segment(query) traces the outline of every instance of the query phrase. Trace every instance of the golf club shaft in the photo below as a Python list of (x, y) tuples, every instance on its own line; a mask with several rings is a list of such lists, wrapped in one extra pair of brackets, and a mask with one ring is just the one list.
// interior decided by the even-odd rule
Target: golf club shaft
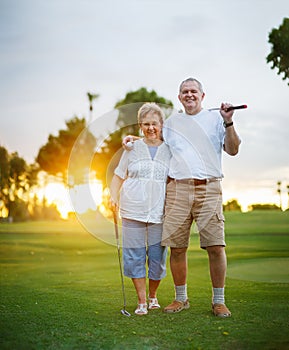
[(118, 225), (117, 218), (117, 214), (116, 210), (113, 210), (114, 223), (116, 239), (117, 243), (118, 258), (119, 262), (120, 271), (122, 288), (123, 297), (124, 305), (124, 311), (126, 307), (126, 299), (124, 285), (123, 273), (122, 269), (121, 258), (120, 249), (119, 238)]

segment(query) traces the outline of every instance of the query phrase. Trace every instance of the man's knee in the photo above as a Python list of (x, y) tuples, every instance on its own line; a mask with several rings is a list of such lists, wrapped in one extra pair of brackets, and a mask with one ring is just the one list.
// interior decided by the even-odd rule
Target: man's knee
[(210, 257), (219, 257), (224, 255), (225, 253), (225, 247), (223, 246), (211, 246), (206, 248), (208, 253)]
[(181, 260), (185, 258), (186, 258), (186, 256), (187, 248), (171, 248), (171, 258), (175, 260)]

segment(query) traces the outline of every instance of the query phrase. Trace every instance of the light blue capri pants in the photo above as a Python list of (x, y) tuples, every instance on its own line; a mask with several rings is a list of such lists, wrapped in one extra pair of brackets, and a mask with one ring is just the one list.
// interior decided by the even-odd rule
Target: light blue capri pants
[(146, 278), (146, 259), (148, 262), (148, 278), (154, 280), (160, 280), (166, 276), (166, 266), (167, 248), (162, 246), (161, 247), (162, 231), (162, 224), (147, 223), (123, 218), (122, 223), (123, 259), (124, 275), (131, 278)]

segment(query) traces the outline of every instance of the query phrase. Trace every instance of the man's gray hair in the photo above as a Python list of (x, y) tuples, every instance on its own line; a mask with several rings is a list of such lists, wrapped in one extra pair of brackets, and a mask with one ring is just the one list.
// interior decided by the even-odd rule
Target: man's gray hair
[(203, 92), (203, 88), (201, 82), (200, 83), (197, 79), (190, 77), (181, 82), (179, 89), (179, 91), (180, 93), (183, 85), (183, 84), (189, 81), (192, 81), (197, 83), (199, 87), (199, 89), (201, 92), (202, 94)]

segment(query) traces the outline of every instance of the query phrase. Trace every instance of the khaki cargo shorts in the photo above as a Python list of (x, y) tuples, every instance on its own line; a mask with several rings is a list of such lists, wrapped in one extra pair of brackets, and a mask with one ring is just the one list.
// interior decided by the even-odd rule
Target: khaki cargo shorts
[(167, 186), (164, 221), (163, 226), (162, 245), (174, 248), (184, 248), (189, 246), (191, 224), (195, 221), (196, 223), (200, 238), (200, 246), (204, 249), (209, 246), (217, 246), (215, 245), (225, 246), (224, 233), (224, 219), (222, 205), (222, 191), (221, 184), (219, 179), (214, 179), (204, 184), (194, 183), (194, 180), (179, 180), (169, 179)]

